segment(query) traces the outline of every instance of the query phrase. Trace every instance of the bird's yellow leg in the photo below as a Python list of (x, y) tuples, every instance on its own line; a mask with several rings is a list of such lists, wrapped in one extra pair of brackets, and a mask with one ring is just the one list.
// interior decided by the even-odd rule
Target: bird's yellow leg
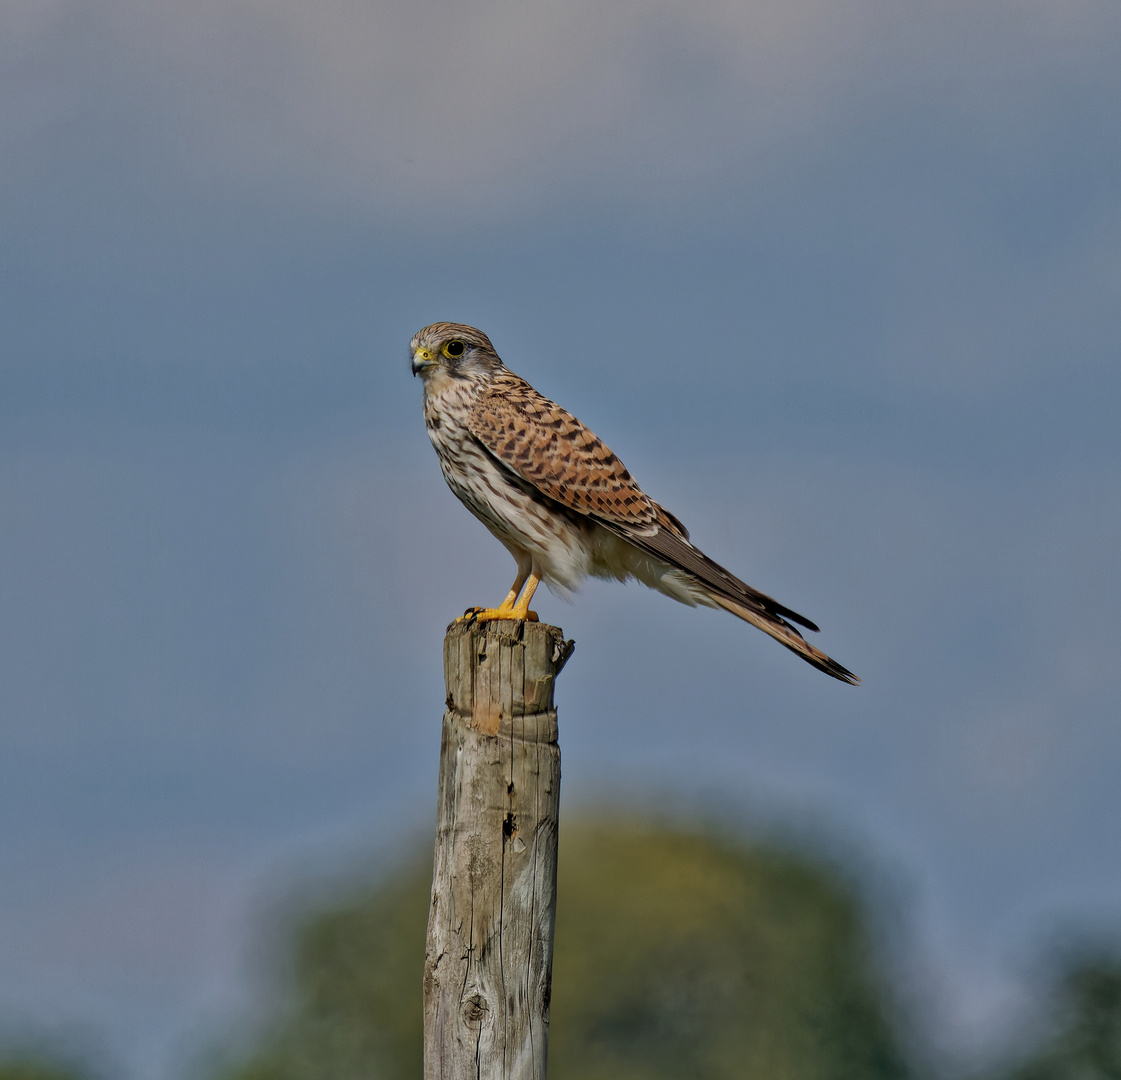
[(499, 608), (471, 609), (456, 621), (526, 620), (534, 622), (538, 621), (538, 614), (529, 610), (529, 603), (541, 580), (536, 575), (530, 573), (521, 581), (517, 581)]
[(512, 612), (512, 617), (516, 619), (525, 619), (535, 622), (539, 620), (536, 613), (529, 610), (531, 599), (540, 583), (540, 578), (531, 572), (527, 577), (519, 598), (515, 603)]
[(524, 583), (524, 578), (519, 578), (511, 588), (506, 597), (499, 606), (498, 611), (505, 612), (513, 610), (514, 605)]
[[(509, 592), (498, 608), (485, 608), (477, 607), (469, 609), (455, 621), (476, 621), (481, 618), (485, 620), (527, 618), (529, 616), (517, 616), (513, 614), (516, 600), (529, 575), (529, 570), (524, 572), (520, 571)], [(535, 615), (530, 621), (536, 621)]]

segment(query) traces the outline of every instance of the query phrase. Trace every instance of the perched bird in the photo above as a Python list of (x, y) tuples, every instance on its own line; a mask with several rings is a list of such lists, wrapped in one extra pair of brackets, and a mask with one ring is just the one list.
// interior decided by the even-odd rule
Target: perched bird
[(424, 419), (444, 477), (454, 493), (511, 553), (517, 564), (517, 577), (499, 607), (469, 609), (464, 618), (479, 620), (538, 618), (528, 607), (541, 580), (566, 592), (588, 576), (639, 581), (683, 603), (725, 609), (764, 631), (821, 671), (845, 683), (859, 683), (858, 677), (806, 641), (792, 623), (817, 632), (818, 626), (736, 578), (693, 545), (683, 524), (640, 489), (616, 455), (573, 415), (541, 395), (523, 379), (506, 368), (485, 333), (465, 325), (440, 322), (421, 329), (411, 341), (412, 371), (424, 381)]

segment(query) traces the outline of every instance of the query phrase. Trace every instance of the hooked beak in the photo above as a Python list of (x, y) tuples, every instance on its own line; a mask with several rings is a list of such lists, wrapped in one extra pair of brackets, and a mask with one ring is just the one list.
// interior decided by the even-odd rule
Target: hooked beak
[(413, 354), (411, 365), (412, 372), (414, 376), (418, 375), (427, 369), (436, 365), (437, 361), (435, 355), (431, 350), (425, 349), (417, 349)]

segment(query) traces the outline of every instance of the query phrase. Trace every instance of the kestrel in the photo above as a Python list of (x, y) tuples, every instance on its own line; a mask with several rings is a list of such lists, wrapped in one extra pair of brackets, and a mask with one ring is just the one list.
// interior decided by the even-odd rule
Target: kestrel
[(424, 380), (424, 419), (444, 477), (454, 493), (511, 553), (517, 564), (517, 577), (498, 608), (471, 609), (466, 617), (480, 620), (538, 618), (528, 607), (541, 580), (563, 591), (574, 589), (586, 576), (639, 581), (687, 605), (723, 608), (762, 630), (818, 669), (843, 682), (859, 683), (856, 676), (805, 640), (792, 623), (816, 632), (817, 625), (734, 577), (691, 543), (684, 525), (640, 489), (618, 457), (586, 426), (505, 367), (485, 333), (465, 325), (440, 322), (421, 329), (411, 341), (412, 371)]

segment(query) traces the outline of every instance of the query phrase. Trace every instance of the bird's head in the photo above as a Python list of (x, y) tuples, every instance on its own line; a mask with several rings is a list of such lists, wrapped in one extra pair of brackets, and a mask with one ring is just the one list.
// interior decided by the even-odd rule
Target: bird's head
[(414, 375), (420, 375), (425, 381), (442, 376), (449, 378), (470, 378), (484, 376), (501, 369), (502, 364), (489, 339), (483, 332), (466, 325), (442, 322), (432, 324), (417, 332), (411, 343), (411, 366)]

